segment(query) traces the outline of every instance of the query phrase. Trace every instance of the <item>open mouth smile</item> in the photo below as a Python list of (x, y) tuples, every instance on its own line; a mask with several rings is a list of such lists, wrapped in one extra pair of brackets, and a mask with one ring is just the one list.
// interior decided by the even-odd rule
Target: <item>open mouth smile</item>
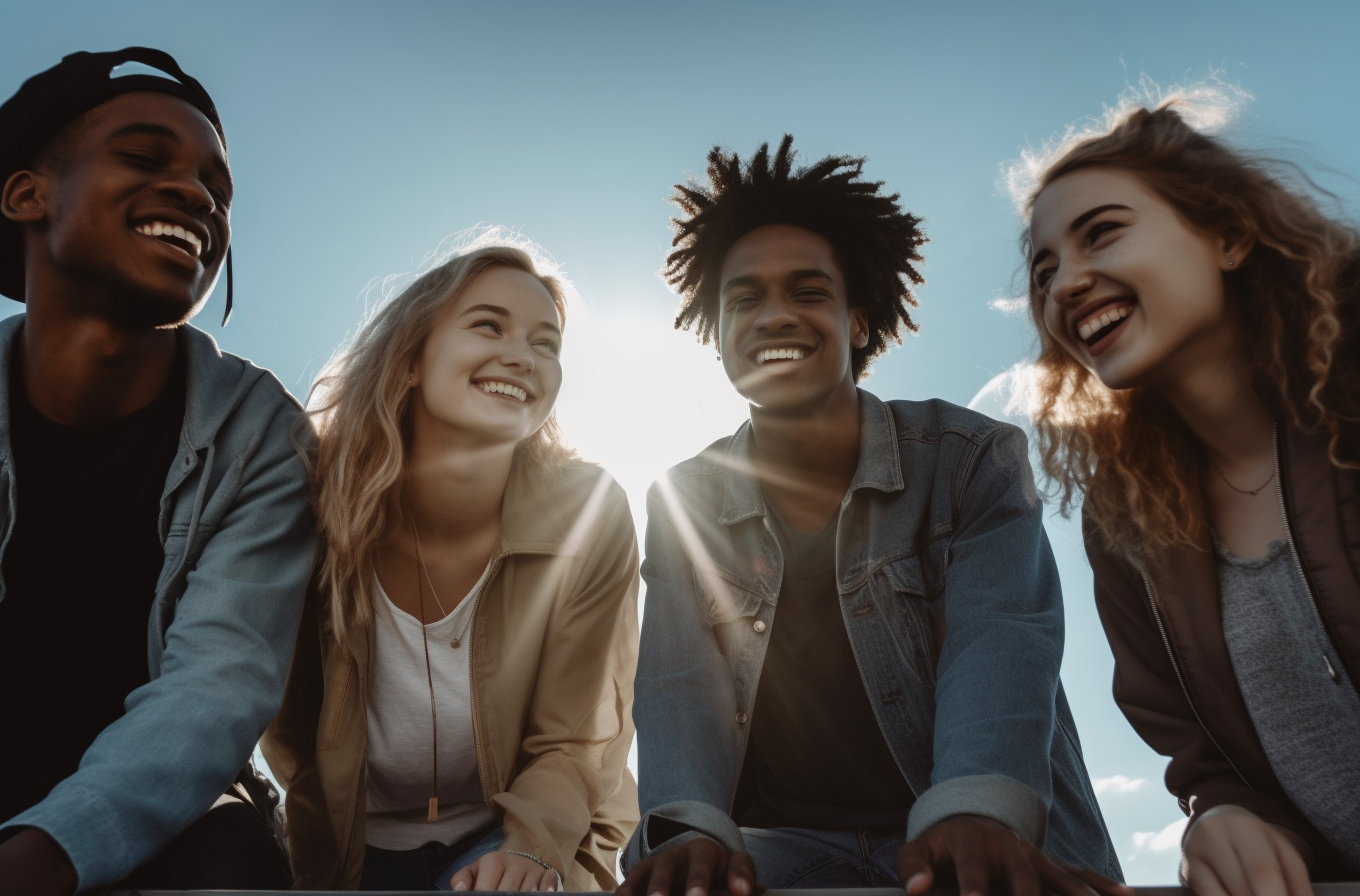
[(154, 238), (177, 249), (196, 260), (200, 258), (203, 250), (203, 240), (195, 233), (179, 225), (164, 221), (156, 220), (137, 225), (134, 229), (140, 234)]
[(756, 355), (756, 362), (761, 365), (775, 361), (787, 361), (800, 360), (808, 354), (807, 349), (800, 347), (784, 347), (780, 348), (769, 348), (758, 351)]
[(477, 387), (487, 394), (500, 395), (512, 400), (516, 400), (520, 402), (526, 402), (529, 396), (526, 390), (518, 386), (504, 381), (489, 380), (476, 383)]
[(1110, 344), (1134, 309), (1136, 302), (1126, 299), (1118, 299), (1094, 309), (1080, 318), (1074, 325), (1075, 333), (1093, 355), (1101, 352)]

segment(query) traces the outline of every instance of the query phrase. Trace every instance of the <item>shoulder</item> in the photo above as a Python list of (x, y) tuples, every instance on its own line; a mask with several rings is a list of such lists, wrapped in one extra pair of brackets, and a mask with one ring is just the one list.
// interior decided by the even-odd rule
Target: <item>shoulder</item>
[[(236, 355), (222, 351), (210, 335), (192, 326), (185, 326), (183, 330), (188, 370), (187, 411), (190, 425), (199, 431), (189, 433), (195, 441), (232, 441), (242, 438), (253, 440), (265, 432), (290, 431), (306, 412), (272, 372)], [(300, 426), (303, 435), (310, 433), (310, 427)]]
[(564, 548), (569, 552), (589, 551), (589, 542), (597, 540), (607, 531), (615, 529), (632, 533), (632, 520), (626, 493), (613, 477), (599, 465), (573, 458), (547, 471), (537, 471), (520, 467), (512, 472), (503, 504), (502, 525), (507, 542), (527, 547), (535, 545), (554, 552)]
[(731, 451), (735, 436), (726, 436), (713, 442), (699, 453), (671, 467), (653, 483), (648, 492), (648, 504), (666, 508), (667, 513), (673, 513), (678, 509), (677, 502), (692, 516), (717, 518), (724, 501), (727, 474), (732, 470)]
[(899, 442), (938, 442), (952, 437), (976, 444), (996, 439), (1018, 439), (1023, 445), (1026, 440), (1023, 430), (1015, 425), (996, 420), (981, 413), (941, 399), (927, 399), (922, 401), (894, 400), (881, 402), (891, 413)]

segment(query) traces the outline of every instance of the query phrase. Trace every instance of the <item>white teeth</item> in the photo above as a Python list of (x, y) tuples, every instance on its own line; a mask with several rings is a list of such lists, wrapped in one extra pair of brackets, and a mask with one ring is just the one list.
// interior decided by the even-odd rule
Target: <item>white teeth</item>
[(505, 394), (522, 402), (527, 400), (527, 392), (523, 389), (512, 384), (496, 381), (488, 381), (477, 384), (482, 391), (489, 393)]
[(181, 226), (165, 222), (155, 221), (145, 224), (139, 225), (134, 229), (139, 233), (154, 237), (165, 235), (174, 237), (187, 243), (193, 248), (192, 255), (197, 258), (202, 254), (202, 241), (193, 231), (187, 230)]
[(799, 360), (806, 356), (806, 350), (799, 347), (764, 349), (757, 353), (757, 363), (762, 364), (772, 360)]
[(1113, 323), (1124, 319), (1131, 313), (1132, 307), (1127, 305), (1100, 314), (1084, 322), (1078, 329), (1078, 335), (1083, 340), (1087, 340), (1094, 334)]

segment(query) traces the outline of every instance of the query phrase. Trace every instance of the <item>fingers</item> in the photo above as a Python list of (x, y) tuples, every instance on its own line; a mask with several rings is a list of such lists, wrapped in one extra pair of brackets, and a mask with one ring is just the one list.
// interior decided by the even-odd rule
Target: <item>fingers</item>
[[(756, 896), (758, 886), (756, 871), (753, 860), (750, 854), (746, 852), (731, 854), (727, 867), (726, 882), (728, 891), (735, 896)], [(688, 893), (687, 896), (696, 896)]]
[(472, 889), (476, 879), (475, 863), (460, 870), (451, 877), (450, 882), (450, 890), (457, 891), (466, 891)]
[(1275, 849), (1283, 870), (1285, 885), (1289, 896), (1314, 896), (1309, 878), (1307, 866), (1297, 850), (1285, 837), (1277, 835), (1275, 839)]
[(678, 868), (677, 854), (681, 851), (672, 849), (663, 852), (655, 857), (656, 861), (651, 868), (650, 879), (644, 882), (646, 896), (669, 896), (672, 882), (676, 875), (677, 871), (683, 872), (683, 868)]
[(1209, 863), (1202, 861), (1192, 861), (1187, 857), (1183, 861), (1183, 875), (1189, 888), (1198, 896), (1231, 896), (1230, 891), (1219, 878)]
[(1042, 885), (1040, 875), (1022, 853), (1016, 849), (1003, 853), (1001, 860), (1005, 877), (1009, 887), (1010, 896), (1042, 896)]
[(556, 870), (544, 869), (537, 884), (537, 890), (544, 892), (557, 892), (560, 882)]
[(989, 896), (990, 888), (991, 869), (987, 854), (978, 848), (973, 841), (957, 841), (950, 844), (959, 896)]
[(652, 867), (655, 863), (655, 857), (649, 857), (632, 866), (626, 875), (623, 882), (616, 891), (616, 896), (634, 896), (635, 889), (645, 889), (646, 884), (650, 877)]
[(928, 846), (918, 840), (906, 843), (899, 851), (897, 857), (897, 866), (900, 879), (909, 896), (922, 896), (934, 886), (935, 878)]
[(1132, 887), (1112, 880), (1094, 871), (1073, 865), (1064, 865), (1063, 868), (1070, 874), (1076, 877), (1101, 896), (1134, 896), (1135, 891)]
[(505, 868), (503, 856), (493, 852), (483, 856), (469, 866), (474, 872), (474, 881), (471, 888), (478, 891), (493, 891), (499, 889)]
[(695, 850), (689, 854), (685, 888), (685, 896), (707, 896), (715, 874), (715, 864), (719, 856), (713, 852)]

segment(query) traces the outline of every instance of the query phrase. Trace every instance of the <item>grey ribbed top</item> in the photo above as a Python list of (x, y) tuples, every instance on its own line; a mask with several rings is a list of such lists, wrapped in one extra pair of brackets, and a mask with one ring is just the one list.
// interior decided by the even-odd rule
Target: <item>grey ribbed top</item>
[(1272, 768), (1292, 802), (1315, 827), (1352, 862), (1360, 863), (1360, 699), (1324, 629), (1287, 542), (1273, 542), (1264, 557), (1248, 560), (1236, 557), (1219, 544), (1216, 551), (1224, 633), (1234, 672), (1255, 729)]

